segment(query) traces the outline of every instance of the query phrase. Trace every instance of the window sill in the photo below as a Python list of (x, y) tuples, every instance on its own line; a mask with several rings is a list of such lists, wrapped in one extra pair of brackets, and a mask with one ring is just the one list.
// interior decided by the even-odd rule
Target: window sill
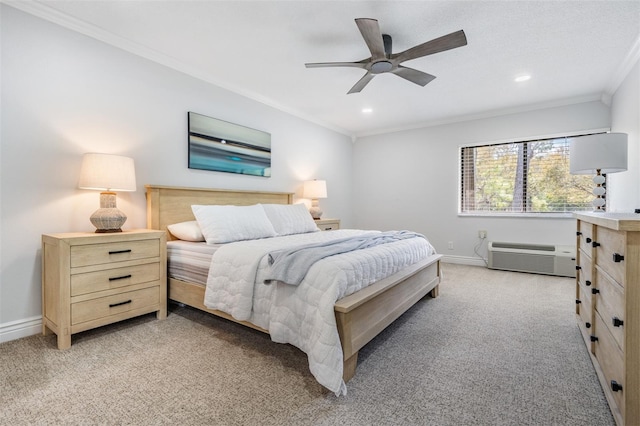
[(490, 212), (485, 213), (458, 213), (458, 217), (475, 217), (498, 218), (522, 218), (549, 219), (574, 219), (573, 212), (557, 213), (510, 213)]

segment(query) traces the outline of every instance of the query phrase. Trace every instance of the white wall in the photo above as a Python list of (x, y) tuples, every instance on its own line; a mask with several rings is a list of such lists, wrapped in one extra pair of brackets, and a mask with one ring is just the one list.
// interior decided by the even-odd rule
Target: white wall
[[(606, 128), (610, 127), (609, 108), (597, 101), (496, 117), (366, 137), (357, 140), (354, 151), (354, 217), (356, 227), (384, 229), (412, 229), (427, 235), (438, 251), (448, 256), (448, 260), (469, 263), (483, 263), (474, 253), (479, 229), (488, 231), (488, 240), (565, 244), (575, 244), (574, 220), (570, 218), (535, 218), (461, 217), (457, 215), (458, 201), (459, 145), (560, 134), (588, 129)], [(486, 242), (480, 251), (486, 257)], [(448, 249), (448, 242), (453, 242), (453, 250)]]
[(609, 195), (610, 199), (609, 206), (611, 211), (623, 211), (630, 212), (640, 208), (640, 59), (631, 70), (618, 88), (612, 99), (611, 111), (612, 119), (612, 131), (626, 133), (628, 134), (628, 171), (609, 175), (610, 181)]
[[(130, 217), (123, 228), (146, 227), (144, 184), (284, 191), (301, 195), (302, 181), (311, 178), (327, 179), (329, 198), (320, 201), (326, 217), (339, 217), (347, 227), (351, 221), (351, 167), (352, 143), (350, 138), (253, 101), (129, 53), (1, 4), (2, 68), (1, 166), (0, 293), (0, 338), (20, 337), (20, 324), (35, 324), (41, 314), (40, 241), (42, 233), (93, 230), (88, 218), (98, 206), (98, 192), (76, 189), (82, 153), (99, 152), (125, 155), (135, 158), (138, 192), (118, 194), (118, 207)], [(272, 138), (272, 178), (263, 178), (187, 169), (187, 111), (192, 111), (269, 132)]]

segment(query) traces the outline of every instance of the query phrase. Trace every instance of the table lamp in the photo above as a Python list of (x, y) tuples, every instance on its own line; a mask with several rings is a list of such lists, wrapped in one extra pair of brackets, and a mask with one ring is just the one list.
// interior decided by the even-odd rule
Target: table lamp
[(78, 188), (85, 189), (101, 190), (100, 199), (100, 208), (93, 213), (90, 218), (91, 223), (96, 227), (96, 233), (122, 232), (121, 227), (127, 219), (126, 215), (116, 207), (116, 191), (125, 191), (129, 192), (136, 191), (136, 184), (134, 162), (132, 158), (116, 155), (93, 153), (86, 153), (83, 157)]
[(303, 191), (303, 197), (312, 200), (312, 205), (309, 211), (314, 219), (320, 219), (323, 213), (319, 206), (318, 199), (327, 197), (326, 180), (312, 180), (310, 181), (305, 181)]
[(595, 174), (593, 181), (596, 186), (592, 192), (597, 197), (592, 203), (595, 212), (602, 212), (606, 211), (605, 187), (601, 186), (606, 182), (603, 174), (627, 171), (627, 133), (602, 133), (577, 137), (570, 139), (570, 174)]

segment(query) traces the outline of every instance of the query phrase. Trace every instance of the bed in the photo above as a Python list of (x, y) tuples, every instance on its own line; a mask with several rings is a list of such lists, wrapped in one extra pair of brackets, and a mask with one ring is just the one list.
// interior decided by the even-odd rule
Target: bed
[[(359, 350), (418, 301), (427, 295), (437, 297), (441, 274), (440, 262), (442, 255), (433, 254), (413, 264), (354, 293), (340, 299), (334, 305), (335, 321), (342, 351), (342, 379), (347, 383), (355, 374)], [(255, 191), (227, 190), (146, 185), (147, 209), (147, 228), (166, 231), (168, 241), (176, 239), (167, 229), (168, 225), (195, 220), (191, 205), (224, 205), (247, 206), (258, 204), (292, 204), (294, 195), (290, 193)], [(239, 321), (229, 314), (220, 310), (210, 309), (205, 306), (205, 288), (200, 284), (168, 277), (168, 294), (169, 300), (196, 308), (266, 333), (270, 331), (249, 321)]]

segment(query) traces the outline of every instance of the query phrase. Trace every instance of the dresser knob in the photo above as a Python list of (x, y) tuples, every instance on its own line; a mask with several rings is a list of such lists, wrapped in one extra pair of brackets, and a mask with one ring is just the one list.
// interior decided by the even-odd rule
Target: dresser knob
[(586, 286), (591, 286), (592, 282), (590, 280), (586, 280), (585, 283)]
[(581, 266), (577, 265), (575, 267), (576, 270), (580, 270), (583, 268)]
[(577, 237), (578, 236), (582, 235), (582, 232), (578, 231), (576, 233)]
[(614, 317), (613, 316), (612, 321), (614, 327), (619, 327), (624, 325), (624, 321), (618, 318), (618, 317)]
[(575, 300), (576, 304), (581, 304), (581, 300), (579, 299), (577, 299)]
[(595, 241), (592, 242), (592, 247), (594, 247), (595, 248), (600, 246), (601, 244)]
[(593, 295), (600, 293), (600, 290), (596, 288), (592, 288), (592, 294), (595, 294)]
[(591, 323), (587, 322), (586, 321), (585, 325), (587, 329), (591, 328)]
[(614, 392), (622, 391), (623, 390), (623, 386), (618, 383), (614, 380), (611, 380), (611, 390)]
[(586, 242), (589, 243), (593, 242), (592, 241), (592, 239), (590, 238), (586, 238)]
[(613, 256), (613, 261), (617, 263), (623, 261), (625, 256), (618, 253), (614, 253)]
[(597, 336), (593, 335), (590, 336), (590, 341), (593, 342), (597, 342), (599, 340)]

